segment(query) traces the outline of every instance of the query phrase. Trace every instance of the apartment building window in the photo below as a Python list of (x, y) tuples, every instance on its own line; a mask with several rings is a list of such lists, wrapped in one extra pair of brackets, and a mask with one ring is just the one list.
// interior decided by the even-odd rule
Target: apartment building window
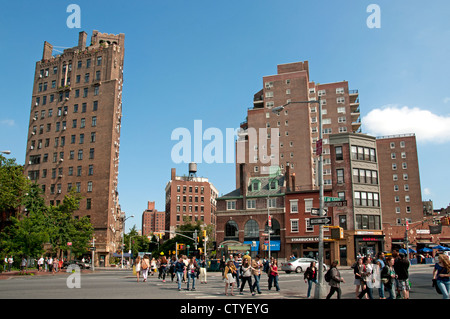
[(343, 153), (342, 146), (336, 146), (335, 149), (336, 156), (336, 160), (343, 160)]
[(81, 148), (78, 152), (78, 160), (82, 160), (83, 158), (83, 151)]
[(298, 200), (290, 200), (290, 213), (298, 213)]
[(299, 220), (297, 219), (292, 219), (290, 220), (291, 228), (291, 232), (298, 232), (299, 230)]
[(337, 183), (340, 184), (344, 183), (344, 169), (338, 169), (336, 170), (337, 176)]
[(271, 198), (268, 200), (269, 204), (269, 208), (276, 208), (277, 206), (277, 199), (275, 198)]
[(82, 174), (82, 166), (77, 166), (77, 176), (81, 176)]
[(228, 200), (227, 203), (227, 210), (235, 210), (236, 208), (236, 201), (234, 200)]
[(265, 82), (265, 88), (268, 89), (272, 88), (273, 86), (273, 82), (271, 81), (269, 82)]
[(89, 159), (94, 159), (94, 148), (90, 148)]
[(376, 215), (357, 215), (355, 216), (356, 222), (356, 229), (381, 229), (380, 218), (380, 216)]
[(88, 88), (84, 88), (83, 91), (83, 96), (84, 98), (88, 97)]
[(86, 201), (86, 209), (91, 209), (92, 206), (92, 202), (91, 198), (87, 198)]
[(94, 116), (92, 118), (92, 125), (90, 126), (95, 127), (96, 127), (97, 123), (97, 118), (98, 117)]
[(89, 68), (91, 65), (91, 59), (87, 59), (86, 62), (86, 68)]
[(408, 174), (403, 174), (403, 180), (408, 180)]
[(76, 192), (79, 193), (81, 192), (81, 184), (82, 183), (78, 182), (76, 184)]
[(247, 209), (255, 209), (256, 207), (256, 200), (254, 199), (247, 199)]
[(97, 58), (97, 66), (100, 66), (102, 63), (102, 57), (100, 56), (98, 57)]
[(311, 209), (313, 208), (313, 199), (306, 199), (304, 200), (305, 208), (305, 213), (311, 213)]
[(337, 103), (340, 104), (344, 104), (345, 102), (345, 98), (343, 97), (338, 97), (337, 99)]
[(340, 87), (342, 88), (336, 88), (336, 94), (344, 94), (344, 88)]
[(345, 107), (338, 107), (337, 109), (337, 113), (344, 114), (346, 113), (346, 111)]
[(310, 219), (308, 218), (306, 218), (305, 221), (305, 231), (308, 232), (313, 232), (314, 230), (314, 225), (313, 227), (310, 223)]
[(91, 143), (95, 142), (96, 138), (96, 132), (91, 132), (91, 137), (90, 141)]
[(89, 165), (88, 170), (88, 175), (93, 175), (93, 165)]
[(85, 83), (89, 83), (89, 79), (90, 75), (89, 73), (86, 73), (84, 79), (85, 79)]

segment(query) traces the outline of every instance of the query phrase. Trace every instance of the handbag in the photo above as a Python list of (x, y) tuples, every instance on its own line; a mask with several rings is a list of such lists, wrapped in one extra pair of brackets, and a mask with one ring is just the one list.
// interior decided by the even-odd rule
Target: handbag
[(146, 261), (144, 260), (143, 259), (142, 266), (143, 271), (144, 270), (148, 268), (148, 265)]
[(432, 279), (432, 287), (435, 287), (435, 289), (438, 294), (442, 294), (442, 293), (438, 285), (437, 284), (437, 279)]

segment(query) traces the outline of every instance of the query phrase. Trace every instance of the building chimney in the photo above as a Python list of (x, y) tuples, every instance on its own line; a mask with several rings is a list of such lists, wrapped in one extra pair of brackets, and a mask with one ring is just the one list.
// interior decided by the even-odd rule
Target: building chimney
[(148, 210), (150, 211), (154, 211), (155, 207), (155, 202), (148, 201)]
[(289, 163), (286, 163), (285, 178), (286, 183), (286, 187), (287, 191), (291, 191), (290, 184), (290, 167)]
[(52, 56), (53, 46), (51, 44), (46, 41), (44, 41), (43, 57), (41, 58), (44, 60), (49, 60)]
[(295, 190), (295, 173), (292, 173), (292, 186), (291, 187), (294, 192)]
[(244, 163), (240, 163), (240, 192), (244, 199), (244, 203), (243, 204), (245, 208), (246, 197), (247, 189), (247, 179), (246, 164)]
[(176, 170), (177, 169), (173, 168), (171, 170), (171, 180), (175, 180), (176, 174)]
[(86, 48), (87, 34), (85, 31), (80, 31), (79, 34), (78, 46), (80, 50), (84, 50)]

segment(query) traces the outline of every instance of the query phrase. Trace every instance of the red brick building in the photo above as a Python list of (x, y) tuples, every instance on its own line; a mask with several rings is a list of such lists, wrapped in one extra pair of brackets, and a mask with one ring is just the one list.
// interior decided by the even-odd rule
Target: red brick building
[(118, 193), (118, 171), (121, 124), (124, 50), (124, 34), (117, 35), (102, 33), (94, 30), (91, 37), (90, 45), (86, 45), (87, 35), (84, 31), (79, 33), (78, 45), (64, 50), (61, 54), (53, 55), (53, 46), (45, 40), (42, 58), (36, 62), (30, 112), (26, 157), (24, 171), (29, 179), (40, 184), (44, 193), (46, 204), (59, 205), (70, 190), (74, 189), (84, 197), (75, 216), (89, 216), (94, 227), (96, 254), (95, 261), (108, 266), (110, 255), (120, 248), (123, 214), (120, 209)]
[(155, 202), (148, 201), (148, 205), (146, 210), (142, 214), (142, 236), (148, 236), (154, 233), (165, 229), (165, 212), (161, 212), (155, 209)]
[(171, 169), (171, 179), (167, 184), (165, 189), (166, 195), (165, 230), (174, 232), (177, 227), (185, 222), (195, 222), (199, 221), (203, 222), (207, 225), (211, 224), (216, 225), (216, 199), (218, 196), (218, 191), (210, 181), (206, 178), (196, 176), (197, 166), (193, 162), (189, 166), (189, 175), (177, 176), (175, 167)]

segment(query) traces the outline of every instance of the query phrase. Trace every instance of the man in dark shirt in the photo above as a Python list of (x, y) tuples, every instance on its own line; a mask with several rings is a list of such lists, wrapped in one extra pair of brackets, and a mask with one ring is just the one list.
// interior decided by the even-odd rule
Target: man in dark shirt
[(398, 258), (395, 261), (394, 265), (394, 269), (398, 277), (398, 288), (400, 291), (403, 298), (404, 299), (409, 299), (409, 289), (410, 291), (409, 282), (409, 272), (408, 272), (410, 264), (408, 259), (407, 259), (405, 254), (401, 253), (400, 253)]

